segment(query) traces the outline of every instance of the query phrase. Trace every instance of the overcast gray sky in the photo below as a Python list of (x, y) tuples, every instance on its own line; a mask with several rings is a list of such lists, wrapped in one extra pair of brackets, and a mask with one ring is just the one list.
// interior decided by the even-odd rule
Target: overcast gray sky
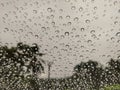
[[(117, 59), (120, 54), (120, 0), (0, 0), (0, 44), (2, 45), (6, 44), (11, 45), (15, 45), (16, 43), (21, 41), (29, 44), (36, 43), (39, 45), (41, 52), (46, 53), (46, 55), (42, 58), (45, 60), (54, 62), (54, 63), (51, 68), (51, 77), (63, 77), (72, 75), (73, 67), (77, 64), (78, 64), (82, 61), (95, 60), (101, 62), (99, 63), (105, 64), (110, 58), (114, 58)], [(46, 71), (44, 75), (42, 76), (47, 77), (47, 68)]]

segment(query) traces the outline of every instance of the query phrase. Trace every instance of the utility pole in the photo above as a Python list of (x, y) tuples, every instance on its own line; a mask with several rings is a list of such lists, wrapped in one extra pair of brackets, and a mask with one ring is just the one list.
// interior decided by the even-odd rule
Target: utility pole
[(51, 67), (53, 63), (53, 62), (48, 61), (48, 90), (49, 90), (51, 86), (49, 85), (50, 77), (50, 73)]
[(54, 62), (48, 62), (48, 81), (50, 78), (50, 73), (51, 67), (53, 63)]

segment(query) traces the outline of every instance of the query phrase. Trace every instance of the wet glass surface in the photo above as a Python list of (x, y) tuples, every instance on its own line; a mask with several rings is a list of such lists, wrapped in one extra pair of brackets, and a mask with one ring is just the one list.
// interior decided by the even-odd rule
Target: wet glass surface
[(120, 0), (0, 0), (0, 90), (116, 90), (120, 90)]

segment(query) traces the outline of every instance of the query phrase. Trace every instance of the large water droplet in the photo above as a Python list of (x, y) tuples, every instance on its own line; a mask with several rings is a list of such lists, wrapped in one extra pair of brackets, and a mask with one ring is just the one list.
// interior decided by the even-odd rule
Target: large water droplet
[(80, 7), (79, 10), (80, 12), (83, 11), (83, 7)]
[(69, 36), (69, 32), (65, 32), (65, 36)]
[(47, 8), (47, 11), (51, 13), (52, 12), (52, 8)]
[(84, 28), (79, 29), (82, 31), (83, 31), (86, 29)]
[(75, 6), (71, 6), (71, 10), (75, 10), (77, 8)]
[(84, 21), (88, 24), (89, 22), (90, 24), (90, 20), (88, 19)]
[(120, 32), (118, 32), (117, 31), (116, 36), (120, 37)]

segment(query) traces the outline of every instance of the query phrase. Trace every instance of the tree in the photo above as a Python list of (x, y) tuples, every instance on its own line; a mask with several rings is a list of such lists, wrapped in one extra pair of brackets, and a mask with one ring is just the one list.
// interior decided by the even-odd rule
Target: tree
[(84, 88), (87, 88), (91, 90), (92, 88), (92, 90), (96, 89), (99, 90), (101, 82), (101, 75), (103, 71), (102, 65), (95, 61), (93, 61), (89, 60), (89, 61), (85, 63), (86, 62), (82, 62), (74, 67), (74, 70), (76, 74), (74, 74), (78, 76), (76, 77), (79, 77), (80, 80), (78, 81), (81, 82), (81, 86)]
[(24, 44), (21, 42), (19, 43), (18, 43), (16, 47), (13, 47), (9, 48), (6, 46), (1, 46), (0, 49), (0, 86), (4, 88), (6, 88), (6, 90), (20, 90), (24, 88), (29, 88), (29, 90), (39, 90), (37, 86), (37, 80), (35, 79), (39, 78), (36, 76), (44, 71), (44, 67), (43, 64), (45, 63), (44, 60), (41, 59), (41, 56), (45, 55), (42, 53), (40, 53), (38, 45), (34, 43), (34, 44), (31, 45), (33, 46), (26, 45), (28, 44)]
[(120, 60), (118, 59), (116, 60), (112, 59), (108, 62), (108, 66), (104, 69), (104, 73), (102, 77), (103, 78), (103, 82), (107, 85), (111, 85), (120, 84)]

